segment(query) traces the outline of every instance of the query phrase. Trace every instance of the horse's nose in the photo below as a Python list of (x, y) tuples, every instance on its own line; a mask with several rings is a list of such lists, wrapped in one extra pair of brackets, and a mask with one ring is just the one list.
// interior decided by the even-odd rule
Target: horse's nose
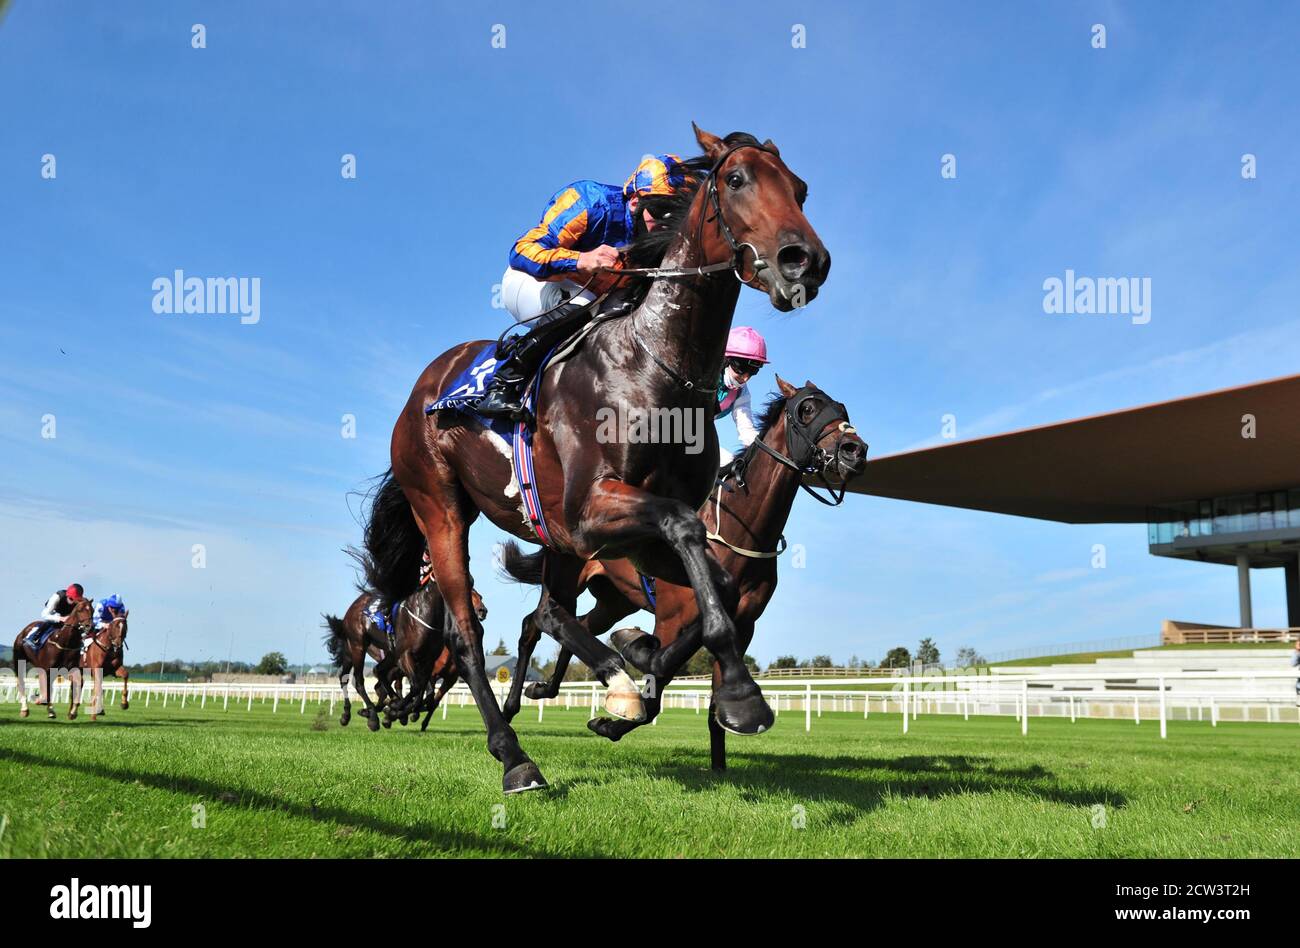
[(866, 448), (862, 442), (855, 440), (846, 440), (840, 446), (838, 452), (842, 461), (849, 466), (856, 467), (865, 460)]
[(779, 271), (786, 280), (791, 282), (798, 281), (811, 270), (814, 260), (814, 253), (812, 248), (806, 241), (794, 241), (781, 247), (777, 255), (777, 263)]

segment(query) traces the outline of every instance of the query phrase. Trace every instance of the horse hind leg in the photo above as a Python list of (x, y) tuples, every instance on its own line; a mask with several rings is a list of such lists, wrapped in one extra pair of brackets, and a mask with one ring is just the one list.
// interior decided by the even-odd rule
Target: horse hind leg
[[(438, 505), (426, 500), (427, 509), (414, 511), (426, 537), (437, 582), (446, 602), (452, 626), (451, 634), (458, 672), (468, 683), (488, 734), (488, 750), (504, 766), (503, 791), (508, 794), (547, 787), (547, 783), (540, 770), (522, 748), (514, 731), (503, 716), (486, 673), (482, 637), (482, 627), (475, 613), (468, 564), (468, 525), (461, 519), (444, 517)], [(432, 532), (425, 524), (438, 524), (441, 532)]]
[(339, 683), (342, 693), (342, 711), (340, 719), (340, 726), (346, 727), (350, 723), (351, 715), (351, 704), (348, 685), (351, 674), (351, 664), (340, 667), (339, 676)]

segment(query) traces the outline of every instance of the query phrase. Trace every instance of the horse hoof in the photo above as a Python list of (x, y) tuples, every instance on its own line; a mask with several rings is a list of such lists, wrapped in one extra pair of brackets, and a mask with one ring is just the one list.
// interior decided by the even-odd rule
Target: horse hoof
[(636, 627), (628, 627), (614, 632), (611, 636), (611, 644), (625, 659), (638, 668), (648, 669), (659, 646), (658, 641), (651, 635)]
[(530, 699), (537, 700), (554, 697), (547, 693), (546, 683), (542, 682), (528, 682), (524, 688), (524, 695)]
[(343, 715), (340, 719), (340, 726), (345, 727), (349, 725), (350, 719), (350, 715)]
[(75, 720), (77, 717), (77, 712), (74, 710), (70, 710), (68, 713), (68, 720)]
[(625, 733), (614, 726), (619, 722), (612, 721), (608, 719), (598, 717), (588, 720), (587, 727), (593, 732), (616, 743)]
[(746, 736), (760, 734), (772, 727), (775, 719), (771, 710), (759, 693), (744, 698), (727, 700), (719, 698), (716, 703), (716, 720), (724, 730), (733, 734)]
[(89, 715), (89, 719), (92, 723), (96, 721), (97, 719), (97, 715), (93, 714)]
[(20, 709), (20, 717), (25, 718), (29, 717), (29, 709)]
[(535, 764), (531, 761), (525, 761), (506, 772), (503, 781), (503, 793), (510, 794), (547, 788), (548, 784)]
[(377, 718), (371, 716), (367, 718), (367, 727), (372, 732), (376, 732), (379, 730), (380, 726)]
[(123, 711), (129, 709), (129, 703), (127, 700), (123, 700), (120, 706)]
[(623, 671), (619, 671), (610, 677), (608, 688), (604, 701), (605, 710), (616, 718), (639, 723), (646, 720), (646, 710), (640, 692), (631, 678)]

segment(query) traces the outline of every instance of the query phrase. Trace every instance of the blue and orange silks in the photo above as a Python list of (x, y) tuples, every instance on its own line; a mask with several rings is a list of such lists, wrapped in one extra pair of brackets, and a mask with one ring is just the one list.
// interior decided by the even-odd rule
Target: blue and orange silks
[[(580, 253), (605, 245), (620, 247), (631, 241), (634, 231), (634, 217), (627, 205), (633, 196), (640, 194), (671, 194), (686, 181), (686, 175), (676, 155), (646, 156), (621, 188), (589, 180), (576, 181), (555, 193), (547, 204), (540, 222), (516, 240), (509, 254), (508, 265), (539, 280), (572, 279)], [(601, 292), (617, 283), (617, 277), (603, 273), (594, 279), (590, 289)]]

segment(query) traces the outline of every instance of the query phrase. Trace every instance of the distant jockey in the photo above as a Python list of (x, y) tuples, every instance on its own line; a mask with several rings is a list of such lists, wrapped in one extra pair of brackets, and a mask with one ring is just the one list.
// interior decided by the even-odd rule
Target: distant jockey
[[(746, 383), (768, 362), (765, 339), (754, 329), (745, 325), (731, 328), (725, 350), (722, 374), (718, 390), (718, 418), (730, 414), (734, 421), (741, 446), (748, 447), (757, 438), (758, 432), (753, 420), (751, 397)], [(720, 465), (724, 466), (734, 459), (732, 453), (720, 446)]]
[(482, 400), (472, 409), (481, 416), (519, 419), (526, 415), (522, 402), (522, 389), (548, 351), (581, 326), (591, 316), (582, 307), (619, 282), (617, 276), (600, 272), (600, 268), (621, 266), (619, 248), (660, 224), (640, 203), (643, 195), (671, 195), (687, 181), (687, 170), (678, 156), (668, 154), (645, 157), (622, 188), (589, 180), (575, 181), (552, 196), (539, 223), (516, 240), (509, 254), (509, 266), (502, 280), (503, 303), (516, 320), (522, 322), (538, 317), (527, 334), (507, 340), (497, 352), (500, 365)]
[(76, 602), (84, 598), (84, 590), (80, 583), (72, 583), (65, 589), (58, 590), (50, 596), (39, 618), (40, 622), (29, 634), (26, 640), (28, 644), (34, 644), (43, 639), (45, 633), (63, 622), (72, 612)]
[(105, 599), (96, 603), (94, 611), (94, 625), (96, 630), (106, 627), (117, 618), (125, 616), (127, 611), (123, 601), (117, 593), (113, 593)]

